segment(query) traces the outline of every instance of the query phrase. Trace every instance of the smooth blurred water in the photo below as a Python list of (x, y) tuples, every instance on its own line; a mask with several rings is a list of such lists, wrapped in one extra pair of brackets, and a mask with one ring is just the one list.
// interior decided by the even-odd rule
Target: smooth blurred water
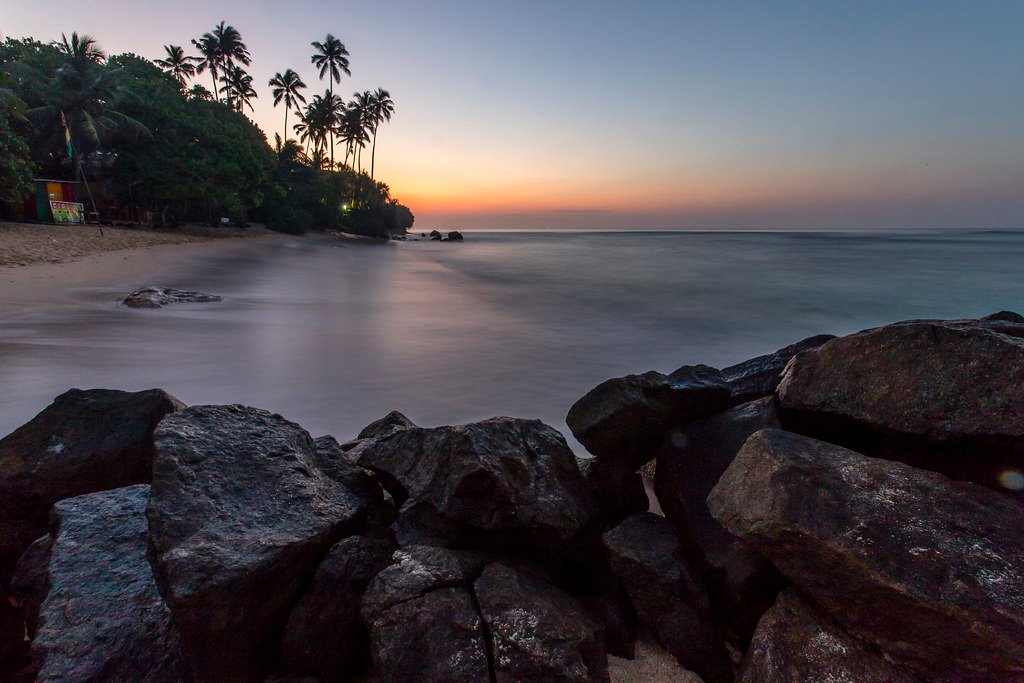
[[(652, 369), (667, 371), (691, 362), (725, 366), (820, 332), (841, 334), (901, 319), (931, 317), (975, 317), (1003, 309), (1024, 310), (1024, 233), (971, 232), (935, 234), (709, 233), (468, 233), (466, 243), (346, 244), (304, 239), (250, 243), (223, 257), (199, 259), (192, 266), (110, 288), (75, 291), (67, 303), (27, 314), (0, 316), (0, 435), (27, 421), (67, 387), (164, 388), (187, 403), (242, 403), (274, 410), (316, 434), (331, 433), (344, 440), (391, 409), (400, 409), (421, 425), (460, 423), (501, 414), (540, 418), (566, 433), (563, 416), (578, 397), (605, 378)], [(133, 288), (151, 283), (221, 293), (222, 303), (172, 306), (158, 311), (133, 311), (115, 303)]]

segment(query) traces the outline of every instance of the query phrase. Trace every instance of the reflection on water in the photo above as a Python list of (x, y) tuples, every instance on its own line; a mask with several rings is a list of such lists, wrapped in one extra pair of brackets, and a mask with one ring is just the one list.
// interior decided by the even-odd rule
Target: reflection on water
[[(200, 260), (190, 267), (119, 288), (77, 291), (67, 305), (3, 320), (0, 330), (0, 435), (25, 422), (68, 387), (164, 388), (187, 403), (244, 403), (277, 411), (315, 433), (349, 438), (370, 421), (398, 408), (423, 425), (463, 422), (501, 414), (540, 418), (566, 432), (563, 417), (574, 400), (604, 378), (649, 369), (668, 371), (687, 363), (730, 364), (820, 332), (841, 334), (904, 318), (978, 316), (1001, 309), (1024, 309), (1024, 237), (1011, 233), (965, 233), (941, 235), (887, 235), (688, 233), (492, 234), (470, 234), (465, 244), (417, 243), (343, 246), (310, 240), (250, 244), (229, 256)], [(185, 305), (154, 311), (129, 310), (114, 303), (134, 286), (149, 283), (222, 294), (222, 303)]]

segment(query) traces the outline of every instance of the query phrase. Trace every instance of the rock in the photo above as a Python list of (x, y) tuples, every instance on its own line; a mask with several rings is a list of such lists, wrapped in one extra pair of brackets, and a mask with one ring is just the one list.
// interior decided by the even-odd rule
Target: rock
[(780, 587), (777, 575), (768, 562), (722, 527), (707, 510), (706, 499), (749, 436), (760, 429), (779, 426), (773, 398), (768, 397), (738, 406), (720, 414), (672, 430), (657, 458), (654, 486), (658, 501), (666, 517), (672, 522), (688, 553), (703, 566), (713, 603), (743, 643), (748, 642), (760, 617), (771, 605)]
[(37, 680), (113, 680), (168, 681), (185, 679), (188, 671), (178, 637), (172, 626), (169, 611), (160, 596), (146, 554), (148, 532), (144, 514), (150, 486), (138, 485), (66, 499), (54, 505), (54, 541), (48, 568), (49, 589), (40, 609), (38, 630), (32, 644), (33, 658), (39, 672)]
[(187, 645), (200, 679), (257, 680), (268, 671), (269, 658), (301, 589), (332, 545), (364, 526), (367, 502), (317, 468), (314, 441), (301, 427), (263, 410), (237, 406), (197, 406), (164, 418), (156, 431), (152, 496), (146, 513), (150, 524), (150, 555), (160, 590)]
[(131, 308), (148, 308), (153, 309), (160, 308), (168, 304), (217, 302), (221, 301), (221, 296), (211, 295), (196, 291), (187, 291), (164, 287), (151, 286), (137, 290), (124, 299), (123, 304)]
[(355, 464), (353, 456), (342, 449), (333, 437), (327, 436), (315, 439), (315, 463), (322, 472), (339, 483), (364, 503), (366, 508), (366, 533), (378, 537), (386, 535), (388, 527), (393, 523), (398, 513), (391, 499), (387, 496), (376, 474)]
[(448, 233), (447, 240), (450, 241), (464, 241), (464, 236), (458, 231), (451, 231)]
[(508, 418), (494, 418), (485, 421), (459, 426), (432, 428), (411, 428), (368, 442), (358, 450), (358, 462), (362, 466), (390, 477), (402, 490), (391, 492), (397, 501), (409, 497), (421, 504), (428, 504), (441, 516), (473, 531), (514, 532), (510, 537), (528, 542), (533, 538), (567, 540), (583, 527), (596, 511), (571, 451), (560, 433), (538, 421)]
[(1024, 324), (1024, 316), (1015, 312), (1007, 311), (1000, 311), (995, 313), (985, 316), (980, 319), (982, 321), (997, 321), (1014, 323), (1019, 324)]
[(49, 589), (48, 568), (53, 545), (53, 537), (47, 533), (32, 543), (18, 561), (11, 582), (12, 591), (23, 611), (25, 623), (25, 631), (30, 639), (34, 638), (37, 630), (40, 607)]
[(25, 547), (48, 531), (48, 514), (53, 504), (59, 500), (87, 493), (149, 482), (152, 468), (152, 433), (158, 422), (167, 414), (185, 408), (181, 402), (160, 389), (137, 392), (96, 389), (86, 391), (71, 389), (58, 397), (32, 420), (0, 440), (0, 580), (6, 580)]
[(858, 683), (918, 683), (918, 679), (896, 665), (886, 660), (882, 654), (870, 646), (850, 636), (828, 617), (804, 600), (791, 589), (780, 594), (774, 605), (761, 619), (745, 659), (739, 678), (739, 683), (761, 683), (765, 681), (854, 681)]
[(382, 438), (403, 430), (418, 427), (412, 421), (399, 411), (393, 411), (384, 417), (371, 423), (361, 430), (356, 439)]
[(299, 600), (289, 616), (282, 640), (281, 669), (294, 674), (307, 675), (324, 682), (348, 677), (365, 669), (369, 662), (369, 636), (360, 614), (361, 595), (375, 575), (390, 563), (395, 547), (392, 541), (355, 536), (337, 542), (317, 569), (310, 587)]
[(635, 658), (638, 621), (636, 613), (625, 591), (621, 586), (615, 585), (600, 594), (580, 597), (581, 604), (603, 628), (605, 649), (609, 655), (631, 659)]
[(575, 436), (595, 458), (622, 461), (629, 471), (634, 471), (655, 456), (667, 430), (674, 424), (680, 424), (719, 412), (729, 406), (730, 395), (724, 379), (718, 371), (707, 366), (684, 366), (667, 377), (655, 371), (607, 380), (590, 391), (570, 408), (566, 421)]
[(642, 477), (636, 471), (631, 471), (620, 461), (591, 458), (577, 458), (578, 466), (590, 492), (597, 504), (599, 524), (603, 532), (617, 525), (626, 518), (639, 512), (648, 511), (649, 501)]
[(371, 650), (376, 671), (385, 681), (491, 681), (488, 650), (482, 621), (470, 588), (486, 561), (485, 557), (477, 554), (420, 546), (395, 551), (391, 564), (374, 577), (363, 596), (362, 615), (370, 630)]
[(547, 583), (520, 573), (500, 563), (491, 563), (474, 583), (474, 592), (491, 642), (495, 679), (501, 681), (608, 681), (607, 665), (600, 625), (571, 597)]
[(673, 654), (682, 666), (697, 673), (710, 683), (731, 680), (731, 669), (720, 630), (712, 620), (707, 593), (698, 572), (686, 558), (669, 521), (652, 513), (646, 512), (632, 516), (602, 537), (612, 571), (626, 590), (639, 618), (640, 625), (651, 630), (661, 644)]
[(834, 445), (778, 430), (765, 429), (749, 438), (708, 499), (709, 510), (727, 529), (755, 547), (808, 596), (854, 635), (874, 644), (930, 681), (1021, 680), (1024, 670), (1024, 536), (1021, 506), (1002, 494), (891, 461), (869, 458)]
[(909, 464), (1006, 491), (1024, 491), (1024, 325), (1013, 322), (1012, 316), (996, 314), (998, 318), (974, 321), (910, 321), (872, 329), (829, 342), (818, 349), (796, 356), (788, 368), (778, 390), (784, 425), (791, 430), (842, 445), (870, 456), (901, 460)]
[[(433, 230), (429, 233), (429, 237), (433, 238), (435, 237), (440, 238), (442, 235), (437, 229)], [(423, 236), (428, 236), (426, 235), (420, 235)]]
[(17, 676), (21, 670), (27, 667), (28, 661), (28, 643), (25, 639), (26, 629), (22, 611), (18, 606), (15, 598), (11, 595), (0, 584), (0, 680), (18, 681), (22, 679)]
[(736, 365), (725, 368), (721, 371), (728, 384), (734, 404), (746, 403), (774, 394), (781, 380), (785, 367), (793, 357), (804, 351), (817, 348), (836, 337), (832, 335), (825, 334), (810, 337), (783, 348), (771, 354), (760, 356)]

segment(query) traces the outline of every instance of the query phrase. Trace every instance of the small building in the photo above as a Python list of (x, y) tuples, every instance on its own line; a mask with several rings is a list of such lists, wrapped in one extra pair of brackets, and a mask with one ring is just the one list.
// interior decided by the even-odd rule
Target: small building
[(25, 217), (35, 214), (35, 219), (44, 222), (84, 222), (84, 208), (78, 199), (78, 187), (81, 183), (77, 181), (46, 179), (32, 179), (35, 186), (34, 198), (26, 200), (26, 204), (34, 200), (35, 212), (30, 212), (29, 206), (25, 206)]

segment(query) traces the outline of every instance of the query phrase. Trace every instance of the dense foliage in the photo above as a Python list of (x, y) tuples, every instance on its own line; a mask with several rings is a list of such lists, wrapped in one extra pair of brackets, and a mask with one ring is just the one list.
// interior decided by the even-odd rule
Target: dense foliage
[[(200, 221), (217, 223), (223, 216), (239, 223), (258, 220), (276, 229), (292, 232), (334, 229), (381, 237), (403, 232), (412, 226), (413, 214), (391, 197), (387, 185), (374, 181), (371, 175), (361, 169), (359, 150), (376, 137), (377, 127), (392, 116), (393, 104), (386, 90), (357, 95), (356, 104), (345, 105), (331, 91), (342, 70), (348, 74), (347, 50), (331, 35), (311, 60), (332, 78), (330, 90), (312, 102), (337, 101), (318, 117), (302, 109), (304, 82), (290, 69), (269, 80), (275, 102), (285, 104), (285, 131), (289, 109), (298, 109), (296, 130), (302, 143), (275, 135), (276, 143), (272, 148), (261, 130), (243, 114), (257, 93), (245, 68), (252, 60), (238, 31), (222, 23), (194, 42), (200, 57), (188, 56), (182, 47), (168, 44), (164, 58), (152, 61), (129, 53), (107, 57), (91, 37), (74, 34), (52, 44), (9, 38), (0, 43), (0, 201), (0, 212), (11, 213), (32, 190), (30, 178), (87, 179), (93, 199), (103, 219), (149, 216), (156, 222)], [(331, 163), (334, 136), (346, 144), (345, 160)], [(356, 109), (359, 131), (345, 130), (342, 113)], [(209, 87), (188, 80), (209, 73)], [(326, 45), (329, 58), (318, 52)]]

